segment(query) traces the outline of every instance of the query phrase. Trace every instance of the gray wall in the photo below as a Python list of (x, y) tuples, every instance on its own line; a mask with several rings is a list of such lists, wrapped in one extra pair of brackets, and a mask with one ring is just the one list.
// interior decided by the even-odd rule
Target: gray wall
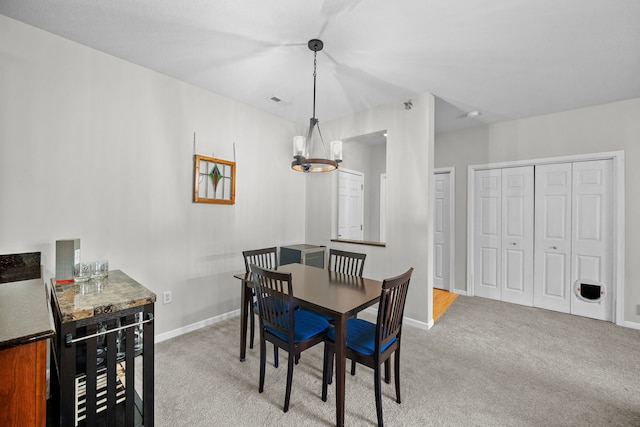
[(637, 188), (640, 181), (640, 168), (634, 166), (640, 162), (640, 98), (565, 112), (477, 127), (462, 131), (435, 135), (435, 167), (455, 167), (456, 180), (455, 213), (455, 278), (454, 289), (466, 291), (467, 165), (478, 164), (623, 150), (625, 154), (626, 208), (626, 249), (624, 295), (624, 319), (629, 322), (640, 323), (640, 317), (635, 310), (640, 301), (640, 265), (635, 261), (640, 249), (640, 224), (637, 213), (640, 206), (640, 193)]
[[(0, 15), (0, 253), (41, 251), (45, 278), (54, 277), (56, 239), (81, 238), (82, 260), (109, 259), (111, 269), (121, 269), (160, 296), (163, 291), (173, 291), (172, 304), (156, 303), (156, 334), (166, 334), (239, 309), (239, 284), (231, 275), (244, 269), (241, 253), (245, 248), (304, 243), (329, 244), (331, 225), (336, 206), (331, 196), (338, 174), (306, 175), (291, 170), (291, 137), (305, 131), (302, 127)], [(430, 266), (431, 230), (431, 172), (433, 168), (433, 95), (425, 94), (414, 100), (414, 109), (406, 112), (402, 105), (384, 106), (340, 121), (323, 123), (323, 133), (327, 140), (389, 128), (391, 148), (387, 152), (389, 184), (387, 248), (368, 247), (367, 275), (381, 279), (403, 272), (411, 266), (416, 268), (406, 315), (426, 324), (432, 319)], [(236, 205), (192, 204), (194, 133), (197, 153), (229, 160), (237, 160)], [(355, 251), (365, 247), (346, 247)]]
[(344, 139), (351, 136), (367, 134), (387, 128), (386, 168), (387, 174), (387, 230), (386, 247), (379, 247), (332, 242), (330, 237), (335, 237), (333, 226), (337, 220), (337, 174), (326, 174), (307, 177), (306, 198), (307, 219), (306, 228), (306, 243), (319, 244), (346, 250), (368, 253), (365, 268), (365, 276), (381, 279), (397, 275), (411, 267), (415, 268), (410, 288), (405, 315), (424, 324), (432, 323), (432, 282), (430, 253), (433, 246), (432, 227), (433, 196), (432, 185), (433, 163), (433, 136), (434, 96), (428, 93), (413, 98), (413, 110), (405, 110), (402, 102), (386, 105), (347, 117), (322, 124), (322, 131), (327, 140)]
[[(172, 304), (156, 303), (156, 333), (163, 333), (239, 309), (240, 286), (231, 274), (244, 268), (241, 251), (248, 248), (300, 243), (305, 241), (305, 207), (304, 202), (305, 176), (291, 170), (291, 136), (303, 131), (288, 122), (211, 93), (34, 28), (0, 15), (0, 253), (42, 251), (46, 279), (55, 273), (55, 240), (80, 237), (82, 260), (109, 259), (111, 269), (120, 269), (159, 295), (167, 289), (173, 292)], [(234, 160), (234, 142), (237, 168), (236, 205), (192, 204), (194, 131), (198, 154)]]

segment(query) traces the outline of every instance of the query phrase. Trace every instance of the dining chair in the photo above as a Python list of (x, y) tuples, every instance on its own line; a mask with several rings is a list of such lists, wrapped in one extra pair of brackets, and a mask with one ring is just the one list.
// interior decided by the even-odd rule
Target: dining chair
[[(400, 350), (403, 315), (409, 283), (414, 268), (410, 268), (406, 273), (383, 281), (376, 323), (357, 318), (351, 318), (347, 320), (346, 328), (346, 358), (374, 369), (374, 385), (378, 426), (383, 427), (381, 389), (381, 364), (385, 362), (385, 382), (389, 383), (390, 358), (394, 353), (394, 372), (396, 395), (396, 402), (401, 404), (400, 385)], [(335, 350), (335, 329), (330, 329), (325, 340), (324, 357), (322, 400), (327, 401), (327, 387), (333, 375), (333, 365)]]
[(346, 251), (334, 249), (330, 249), (329, 254), (328, 270), (337, 272), (354, 276), (362, 277), (363, 273), (364, 263), (366, 258), (366, 254)]
[[(366, 254), (340, 250), (336, 249), (330, 249), (329, 254), (329, 258), (328, 269), (331, 271), (337, 272), (362, 278)], [(356, 362), (352, 360), (351, 369), (351, 375), (355, 375), (356, 371)]]
[[(277, 269), (278, 264), (277, 247), (271, 247), (267, 248), (242, 251), (244, 259), (245, 267), (247, 273), (250, 273), (250, 265), (254, 264), (260, 267), (274, 270)], [(252, 290), (252, 301), (250, 305), (250, 337), (249, 348), (253, 349), (255, 330), (255, 312), (257, 305), (257, 301), (255, 301), (255, 292)], [(274, 366), (278, 368), (278, 355), (277, 346), (274, 345)]]
[(282, 306), (294, 307), (294, 296), (291, 273), (285, 273), (262, 268), (252, 264), (250, 268), (253, 276), (254, 288), (257, 297), (259, 317), (260, 347), (260, 368), (259, 393), (263, 393), (266, 365), (266, 341), (270, 342), (289, 353), (288, 362), (284, 412), (288, 411), (290, 399), (294, 364), (294, 359), (305, 350), (322, 342), (329, 327), (329, 321), (309, 311), (303, 310), (290, 310), (282, 311)]

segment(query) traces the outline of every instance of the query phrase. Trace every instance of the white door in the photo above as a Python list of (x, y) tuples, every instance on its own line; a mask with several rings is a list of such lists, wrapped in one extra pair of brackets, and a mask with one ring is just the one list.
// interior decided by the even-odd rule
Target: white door
[[(573, 164), (573, 185), (572, 206), (573, 210), (572, 239), (571, 309), (570, 313), (608, 321), (613, 321), (613, 304), (615, 292), (613, 281), (613, 246), (612, 235), (613, 231), (612, 204), (612, 160), (577, 162)], [(600, 285), (601, 300), (584, 299), (579, 296), (581, 283)]]
[(571, 244), (571, 221), (572, 163), (561, 163), (559, 164), (541, 165), (535, 166), (535, 244), (534, 267), (534, 306), (547, 309), (570, 313)]
[(534, 190), (534, 171), (533, 166), (524, 166), (502, 169), (502, 214), (501, 218), (502, 230), (502, 249), (501, 254), (502, 260), (501, 301), (533, 306), (533, 280)]
[(434, 280), (433, 287), (449, 291), (451, 290), (450, 264), (451, 236), (451, 215), (450, 208), (451, 204), (450, 183), (450, 173), (434, 173), (435, 196), (434, 211), (435, 211), (434, 224)]
[(380, 234), (380, 242), (386, 242), (386, 202), (387, 198), (386, 195), (387, 181), (387, 177), (386, 173), (382, 173), (384, 174), (380, 174)]
[(364, 214), (363, 209), (364, 177), (362, 173), (353, 171), (339, 170), (338, 189), (339, 196), (338, 205), (338, 237), (344, 239), (363, 240), (363, 232)]
[(474, 270), (473, 275), (474, 295), (494, 299), (501, 299), (501, 252), (502, 248), (501, 227), (501, 204), (502, 200), (501, 191), (501, 183), (502, 173), (501, 169), (478, 170), (475, 175), (474, 204)]

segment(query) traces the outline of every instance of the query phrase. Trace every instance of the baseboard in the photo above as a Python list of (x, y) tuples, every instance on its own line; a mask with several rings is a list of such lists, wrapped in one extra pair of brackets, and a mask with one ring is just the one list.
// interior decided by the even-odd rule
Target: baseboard
[(640, 330), (640, 323), (628, 321), (624, 321), (617, 325), (619, 326)]
[[(240, 317), (240, 309), (232, 311), (181, 327), (155, 336), (155, 343), (159, 343), (199, 329), (204, 327), (209, 326), (228, 319), (232, 317)], [(427, 323), (409, 318), (405, 317), (404, 320), (404, 324), (425, 330), (429, 329), (433, 326), (434, 322), (433, 320)], [(377, 316), (377, 309), (369, 308), (364, 311)]]
[(157, 343), (191, 332), (207, 326), (212, 325), (233, 317), (240, 316), (240, 309), (238, 309), (233, 311), (216, 316), (188, 325), (161, 334), (155, 335), (155, 343)]
[[(420, 329), (425, 330), (429, 330), (434, 324), (433, 318), (427, 323), (410, 318), (404, 316), (403, 323), (404, 325), (408, 325)], [(364, 311), (372, 315), (377, 316), (377, 308), (370, 307), (364, 310)]]

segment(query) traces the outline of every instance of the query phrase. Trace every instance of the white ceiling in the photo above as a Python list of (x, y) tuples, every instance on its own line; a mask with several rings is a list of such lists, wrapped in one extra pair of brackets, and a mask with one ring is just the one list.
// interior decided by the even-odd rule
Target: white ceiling
[[(0, 13), (55, 34), (304, 125), (312, 115), (313, 53), (307, 48), (308, 39), (321, 38), (325, 49), (318, 54), (317, 115), (321, 122), (384, 104), (407, 101), (417, 94), (432, 92), (436, 97), (436, 132), (441, 132), (494, 122), (521, 118), (640, 97), (640, 0), (335, 0), (313, 1), (289, 0), (0, 0)], [(476, 119), (464, 115), (474, 109), (482, 112)], [(268, 99), (273, 95), (284, 100), (278, 104)]]

